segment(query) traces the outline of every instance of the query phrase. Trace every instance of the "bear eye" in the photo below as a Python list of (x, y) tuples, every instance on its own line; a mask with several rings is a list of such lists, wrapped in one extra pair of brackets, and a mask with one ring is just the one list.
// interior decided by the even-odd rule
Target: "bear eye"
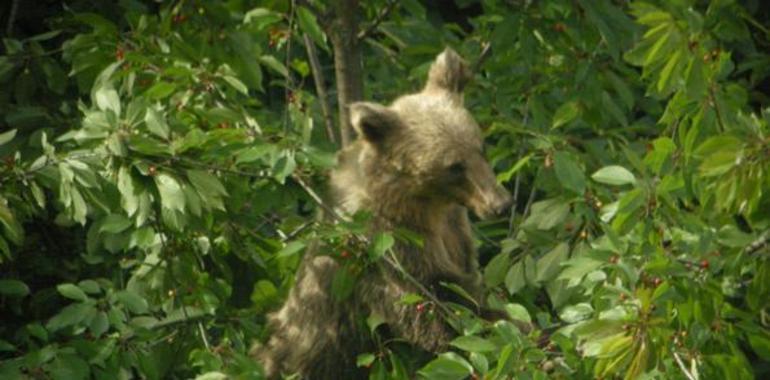
[(462, 174), (465, 170), (466, 168), (464, 163), (460, 162), (456, 162), (452, 164), (448, 167), (449, 171), (454, 174)]

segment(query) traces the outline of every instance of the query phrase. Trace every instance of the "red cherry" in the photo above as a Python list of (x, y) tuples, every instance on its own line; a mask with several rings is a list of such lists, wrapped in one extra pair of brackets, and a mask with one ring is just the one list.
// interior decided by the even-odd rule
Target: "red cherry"
[(709, 261), (706, 259), (702, 259), (700, 263), (700, 267), (703, 269), (708, 269), (710, 265)]
[(425, 308), (425, 304), (424, 303), (420, 303), (416, 305), (416, 309), (418, 313), (422, 313), (423, 312)]

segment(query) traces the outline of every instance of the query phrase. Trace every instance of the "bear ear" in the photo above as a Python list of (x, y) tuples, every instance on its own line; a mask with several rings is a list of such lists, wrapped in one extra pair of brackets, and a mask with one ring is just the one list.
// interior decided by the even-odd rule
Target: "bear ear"
[(448, 47), (439, 55), (431, 66), (426, 87), (426, 91), (437, 89), (445, 90), (459, 95), (471, 78), (471, 72), (467, 62), (452, 49)]
[(399, 117), (394, 111), (382, 105), (368, 102), (356, 102), (349, 105), (351, 118), (351, 123), (357, 134), (367, 141), (375, 145), (381, 146), (401, 125)]

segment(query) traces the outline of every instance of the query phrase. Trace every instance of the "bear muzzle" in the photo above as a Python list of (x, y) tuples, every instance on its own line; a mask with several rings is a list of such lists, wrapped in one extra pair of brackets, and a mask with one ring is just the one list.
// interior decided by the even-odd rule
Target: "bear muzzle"
[(474, 194), (469, 203), (469, 207), (480, 219), (487, 219), (507, 213), (512, 204), (512, 198), (508, 192), (501, 186), (497, 185), (488, 189), (484, 189), (477, 194)]

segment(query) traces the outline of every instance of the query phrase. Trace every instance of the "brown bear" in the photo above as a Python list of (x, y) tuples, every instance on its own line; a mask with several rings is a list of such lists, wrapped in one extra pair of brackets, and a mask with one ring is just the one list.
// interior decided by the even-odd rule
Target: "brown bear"
[(370, 333), (361, 320), (372, 314), (380, 315), (392, 334), (428, 351), (444, 349), (455, 333), (442, 318), (427, 318), (417, 307), (399, 302), (405, 295), (426, 290), (438, 291), (440, 281), (458, 284), (478, 300), (482, 299), (482, 283), (468, 217), (468, 209), (483, 218), (504, 210), (510, 203), (509, 193), (498, 184), (483, 154), (481, 130), (463, 104), (463, 88), (470, 78), (469, 65), (454, 51), (446, 48), (431, 66), (427, 83), (421, 92), (400, 97), (389, 106), (366, 102), (351, 104), (351, 121), (359, 136), (357, 141), (341, 151), (338, 156), (338, 166), (330, 176), (335, 208), (348, 215), (364, 209), (372, 214), (372, 233), (406, 228), (422, 236), (422, 244), (397, 241), (392, 248), (393, 257), (410, 276), (406, 277), (391, 265), (373, 265), (358, 277), (353, 293), (342, 301), (334, 299), (330, 289), (335, 273), (341, 266), (333, 257), (309, 253), (299, 268), (295, 284), (282, 308), (270, 316), (271, 339), (254, 353), (271, 379), (283, 374), (298, 373), (306, 379), (339, 379), (358, 378), (355, 362), (357, 355), (366, 351)]

